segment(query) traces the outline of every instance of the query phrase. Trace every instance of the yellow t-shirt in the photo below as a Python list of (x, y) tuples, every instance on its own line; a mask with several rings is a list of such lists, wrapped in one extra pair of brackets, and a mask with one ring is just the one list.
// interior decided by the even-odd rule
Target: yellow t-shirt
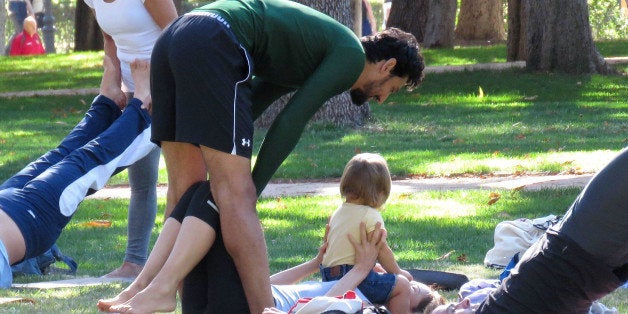
[(353, 246), (349, 240), (348, 234), (352, 235), (353, 239), (360, 241), (360, 223), (365, 221), (367, 233), (373, 231), (377, 222), (381, 222), (381, 227), (384, 228), (384, 222), (380, 213), (377, 209), (363, 205), (357, 205), (349, 203), (342, 203), (339, 207), (333, 214), (329, 222), (330, 228), (328, 235), (328, 246), (322, 262), (323, 267), (328, 267), (345, 264), (353, 265), (355, 260), (355, 252)]

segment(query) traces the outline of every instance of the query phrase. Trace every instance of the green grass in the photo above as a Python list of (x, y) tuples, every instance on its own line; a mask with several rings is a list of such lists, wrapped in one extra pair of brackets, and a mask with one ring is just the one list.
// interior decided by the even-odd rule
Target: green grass
[[(56, 89), (97, 87), (102, 73), (101, 67), (103, 52), (82, 52), (69, 54), (57, 54), (27, 57), (12, 57), (0, 56), (0, 92)], [(506, 61), (506, 44), (501, 44), (489, 46), (482, 46), (456, 47), (452, 49), (424, 49), (422, 52), (427, 66), (458, 65)], [(596, 44), (601, 54), (608, 57), (619, 56), (628, 56), (628, 39), (597, 42)]]
[[(523, 173), (575, 173), (596, 171), (616, 152), (628, 143), (628, 102), (628, 76), (576, 76), (530, 73), (520, 70), (498, 72), (475, 72), (432, 74), (427, 76), (423, 85), (411, 93), (401, 93), (392, 97), (384, 105), (372, 104), (372, 119), (362, 128), (340, 128), (318, 123), (307, 128), (296, 148), (275, 175), (274, 179), (314, 179), (339, 177), (346, 161), (357, 151), (379, 152), (387, 158), (392, 172), (396, 176), (437, 176), (478, 174)], [(1, 99), (0, 116), (0, 179), (7, 178), (60, 141), (86, 111), (94, 95), (86, 96), (40, 97)], [(112, 184), (126, 183), (126, 178), (124, 174), (113, 179)], [(264, 130), (258, 130), (254, 142), (259, 145), (264, 135)], [(165, 173), (162, 166), (160, 182), (165, 183)]]
[[(553, 214), (562, 214), (579, 191), (575, 189), (559, 190), (523, 191), (515, 192), (501, 191), (502, 197), (496, 204), (488, 205), (489, 191), (468, 190), (423, 192), (411, 194), (392, 194), (383, 214), (389, 234), (388, 240), (398, 259), (401, 267), (443, 270), (464, 273), (470, 278), (496, 278), (500, 271), (485, 268), (482, 263), (486, 251), (493, 246), (493, 233), (495, 225), (502, 220), (524, 217), (533, 218)], [(308, 260), (315, 254), (322, 237), (326, 220), (339, 203), (338, 197), (332, 196), (318, 197), (293, 197), (262, 199), (257, 206), (264, 229), (269, 251), (271, 272), (275, 272)], [(62, 235), (58, 243), (63, 252), (75, 258), (79, 263), (78, 276), (99, 276), (118, 266), (123, 257), (126, 238), (126, 200), (86, 200), (80, 207), (75, 216)], [(110, 284), (105, 286), (50, 290), (0, 290), (0, 297), (27, 297), (35, 300), (36, 304), (21, 304), (1, 306), (2, 312), (27, 313), (59, 313), (64, 312), (95, 313), (95, 303), (99, 298), (113, 296), (123, 289), (122, 284)], [(627, 290), (621, 289), (602, 300), (605, 305), (617, 307), (622, 314), (628, 311)], [(85, 223), (96, 219), (107, 219), (112, 221), (112, 228), (86, 228)], [(67, 278), (61, 274), (43, 277), (17, 277), (16, 282), (30, 282)], [(160, 199), (160, 214), (152, 236), (154, 240), (162, 227), (161, 215), (164, 204)], [(449, 258), (438, 260), (444, 254), (453, 251)], [(448, 298), (456, 298), (452, 292), (446, 292)]]

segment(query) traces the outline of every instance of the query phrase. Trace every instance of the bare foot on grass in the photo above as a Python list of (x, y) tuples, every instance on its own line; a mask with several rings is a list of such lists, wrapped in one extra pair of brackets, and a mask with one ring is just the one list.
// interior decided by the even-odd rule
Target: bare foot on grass
[(176, 290), (172, 291), (168, 289), (163, 289), (163, 287), (157, 287), (157, 285), (149, 285), (147, 288), (138, 293), (128, 301), (122, 304), (110, 307), (108, 311), (122, 313), (143, 313), (166, 312), (171, 312), (175, 310), (176, 306)]
[(122, 109), (125, 107), (127, 100), (125, 95), (122, 91), (120, 85), (119, 73), (119, 69), (116, 69), (115, 65), (109, 56), (105, 56), (103, 60), (103, 67), (104, 69), (100, 87), (100, 94), (114, 101), (119, 108)]
[(135, 86), (134, 98), (138, 99), (143, 102), (142, 108), (150, 111), (152, 101), (150, 93), (150, 64), (148, 60), (135, 59), (130, 65), (133, 79)]
[(142, 287), (137, 287), (132, 284), (116, 296), (112, 298), (106, 299), (102, 299), (98, 300), (97, 305), (99, 311), (106, 312), (118, 312), (116, 311), (112, 311), (111, 308), (112, 307), (124, 304), (126, 302), (132, 298), (138, 293), (142, 290)]
[(103, 277), (108, 278), (136, 278), (142, 270), (143, 266), (133, 263), (125, 261), (120, 267), (103, 276)]

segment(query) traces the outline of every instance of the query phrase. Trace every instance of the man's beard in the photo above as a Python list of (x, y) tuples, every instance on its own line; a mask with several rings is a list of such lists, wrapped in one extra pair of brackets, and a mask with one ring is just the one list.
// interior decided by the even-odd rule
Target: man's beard
[(364, 91), (358, 88), (350, 90), (350, 94), (351, 100), (355, 105), (360, 106), (364, 104), (364, 103), (368, 101), (369, 97)]

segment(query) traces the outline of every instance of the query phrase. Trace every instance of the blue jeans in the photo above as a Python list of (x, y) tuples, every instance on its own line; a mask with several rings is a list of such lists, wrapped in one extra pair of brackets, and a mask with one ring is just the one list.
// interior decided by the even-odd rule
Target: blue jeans
[[(371, 303), (378, 304), (384, 304), (388, 301), (396, 283), (397, 275), (386, 273), (378, 273), (371, 270), (365, 279), (357, 287)], [(339, 266), (325, 268), (321, 266), (321, 271), (322, 281), (326, 281), (339, 280), (354, 267), (351, 265), (337, 265)]]
[(27, 7), (25, 1), (9, 1), (9, 5), (8, 9), (9, 15), (13, 22), (15, 31), (14, 34), (17, 34), (23, 31), (23, 22), (27, 15)]

